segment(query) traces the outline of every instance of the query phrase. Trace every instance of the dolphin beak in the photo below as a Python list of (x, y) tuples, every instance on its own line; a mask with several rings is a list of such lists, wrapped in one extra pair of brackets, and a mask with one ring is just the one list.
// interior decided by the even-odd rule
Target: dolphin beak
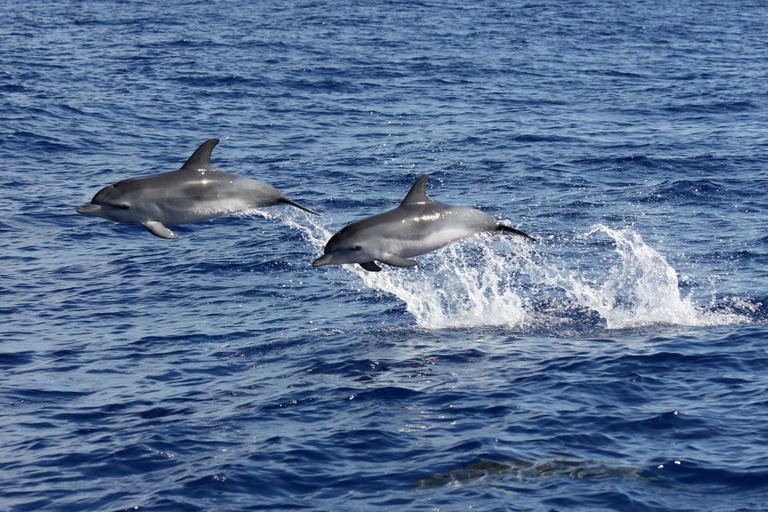
[(77, 213), (89, 215), (96, 215), (101, 210), (101, 206), (96, 204), (87, 204), (77, 208)]
[(325, 254), (311, 263), (313, 267), (318, 267), (326, 265), (331, 264), (331, 260), (333, 259), (333, 255), (331, 254)]

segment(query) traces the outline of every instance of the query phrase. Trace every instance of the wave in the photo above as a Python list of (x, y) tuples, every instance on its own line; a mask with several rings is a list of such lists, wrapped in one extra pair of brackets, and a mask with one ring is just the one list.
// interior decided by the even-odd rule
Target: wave
[(587, 279), (575, 272), (569, 271), (553, 272), (548, 276), (552, 283), (558, 285), (574, 300), (581, 305), (596, 312), (604, 319), (609, 329), (639, 327), (657, 324), (696, 326), (720, 325), (752, 322), (749, 317), (721, 309), (697, 306), (691, 297), (681, 296), (677, 272), (661, 254), (646, 244), (638, 233), (630, 229), (615, 230), (601, 224), (595, 226), (582, 237), (587, 238), (600, 233), (608, 236), (612, 240), (618, 260), (614, 265), (600, 273), (596, 279)]

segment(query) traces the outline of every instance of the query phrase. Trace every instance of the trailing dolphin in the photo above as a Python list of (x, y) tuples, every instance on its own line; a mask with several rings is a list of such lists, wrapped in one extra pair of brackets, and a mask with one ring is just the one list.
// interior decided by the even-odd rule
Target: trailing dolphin
[(537, 461), (525, 458), (513, 459), (502, 462), (487, 460), (480, 460), (467, 466), (444, 473), (438, 473), (422, 479), (416, 482), (416, 488), (454, 487), (464, 484), (475, 484), (486, 479), (501, 479), (506, 477), (518, 480), (527, 480), (569, 477), (574, 479), (589, 478), (613, 478), (618, 477), (636, 479), (646, 483), (652, 483), (645, 470), (597, 460), (581, 460), (572, 458), (567, 454), (562, 454), (562, 458), (551, 460)]
[(521, 231), (501, 224), (490, 216), (476, 209), (449, 205), (433, 201), (426, 196), (426, 185), (429, 175), (424, 175), (415, 184), (397, 208), (348, 225), (332, 237), (325, 246), (324, 255), (312, 262), (313, 267), (326, 265), (358, 263), (367, 271), (381, 271), (376, 261), (399, 267), (408, 267), (417, 265), (416, 261), (409, 258), (437, 250), (455, 241), (480, 233), (495, 232), (521, 236), (531, 240), (536, 239)]
[(315, 215), (319, 214), (287, 198), (279, 190), (266, 183), (214, 169), (210, 160), (212, 150), (218, 143), (220, 139), (214, 138), (203, 143), (179, 170), (142, 177), (123, 180), (100, 190), (89, 204), (78, 207), (76, 212), (128, 224), (140, 224), (153, 234), (161, 238), (172, 239), (179, 237), (166, 227), (202, 221), (253, 208), (285, 204), (292, 205)]

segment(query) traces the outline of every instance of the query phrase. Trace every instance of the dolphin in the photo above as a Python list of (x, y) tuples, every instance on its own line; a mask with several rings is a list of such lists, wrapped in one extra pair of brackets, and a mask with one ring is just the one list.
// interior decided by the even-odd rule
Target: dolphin
[(99, 191), (89, 204), (78, 207), (76, 211), (81, 214), (90, 215), (128, 224), (141, 224), (151, 233), (164, 239), (178, 239), (177, 235), (166, 227), (202, 221), (253, 208), (285, 204), (291, 205), (315, 215), (319, 214), (291, 200), (269, 184), (215, 169), (210, 160), (212, 150), (218, 143), (220, 139), (212, 138), (203, 143), (179, 170), (120, 181)]
[(648, 483), (652, 483), (651, 479), (643, 475), (647, 473), (641, 468), (634, 468), (596, 460), (581, 460), (572, 458), (567, 454), (561, 454), (563, 458), (538, 462), (532, 459), (522, 458), (499, 462), (488, 460), (480, 460), (467, 466), (444, 473), (435, 474), (417, 481), (415, 487), (420, 488), (453, 487), (464, 484), (476, 483), (488, 479), (499, 479), (509, 476), (518, 480), (546, 479), (567, 476), (574, 479), (589, 478), (604, 478), (619, 477), (635, 479)]
[(397, 208), (348, 225), (331, 237), (325, 247), (324, 254), (312, 263), (313, 267), (328, 265), (358, 263), (367, 271), (381, 271), (375, 261), (398, 267), (410, 267), (418, 262), (409, 258), (434, 251), (458, 240), (480, 233), (498, 233), (521, 236), (531, 240), (536, 240), (526, 233), (500, 223), (490, 216), (476, 209), (445, 204), (429, 199), (426, 193), (426, 184), (430, 175), (423, 175), (414, 185)]

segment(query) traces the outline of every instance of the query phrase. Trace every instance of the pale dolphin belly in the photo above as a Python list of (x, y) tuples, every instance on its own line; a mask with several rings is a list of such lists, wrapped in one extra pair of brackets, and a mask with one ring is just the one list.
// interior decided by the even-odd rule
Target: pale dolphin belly
[(198, 198), (191, 207), (186, 200), (172, 200), (148, 205), (140, 215), (145, 220), (157, 220), (168, 226), (173, 226), (209, 220), (236, 212), (246, 210), (254, 207), (247, 201), (237, 198)]
[(450, 244), (458, 240), (472, 236), (478, 232), (476, 230), (460, 227), (447, 228), (431, 233), (419, 240), (405, 240), (400, 242), (400, 248), (397, 254), (406, 258), (408, 258), (424, 254), (437, 250)]
[(283, 195), (268, 184), (218, 171), (206, 173), (211, 177), (184, 186), (167, 188), (159, 187), (151, 191), (144, 191), (143, 201), (137, 201), (136, 215), (141, 221), (156, 220), (167, 226), (172, 226), (209, 220), (236, 212), (264, 206), (272, 206)]

